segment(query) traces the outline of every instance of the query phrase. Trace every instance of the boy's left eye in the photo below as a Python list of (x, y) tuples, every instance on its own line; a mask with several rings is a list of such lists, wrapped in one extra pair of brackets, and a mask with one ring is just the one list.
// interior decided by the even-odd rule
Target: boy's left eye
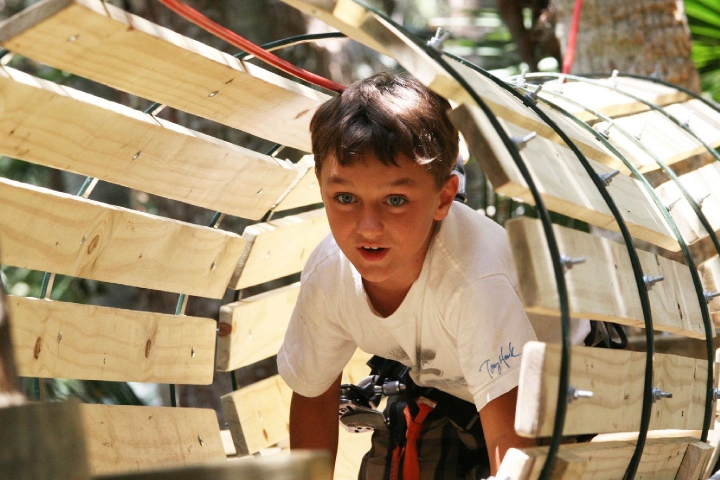
[(391, 206), (396, 207), (403, 206), (407, 201), (404, 197), (397, 195), (392, 195), (387, 198), (387, 203)]

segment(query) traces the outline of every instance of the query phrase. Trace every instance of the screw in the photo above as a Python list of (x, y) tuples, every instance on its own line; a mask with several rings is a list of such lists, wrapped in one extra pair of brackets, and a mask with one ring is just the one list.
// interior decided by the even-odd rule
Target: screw
[(672, 208), (682, 199), (679, 197), (678, 197), (673, 200), (664, 204), (665, 208), (669, 211), (673, 209)]
[(656, 387), (652, 387), (652, 402), (654, 403), (658, 400), (662, 398), (671, 398), (673, 397), (672, 393), (668, 392), (665, 392)]
[(690, 121), (694, 114), (694, 111), (687, 111), (683, 119), (678, 119), (679, 124), (684, 128), (688, 128), (690, 124)]
[(214, 97), (220, 92), (218, 91), (214, 91), (210, 93), (209, 92), (208, 97)]
[(427, 42), (427, 46), (428, 46), (439, 52), (442, 50), (444, 42), (452, 35), (449, 31), (445, 31), (439, 26), (434, 36)]
[(703, 204), (705, 200), (711, 196), (711, 195), (712, 194), (708, 193), (701, 197), (700, 197), (695, 200), (698, 206), (698, 207), (702, 207)]
[(567, 401), (568, 405), (579, 398), (592, 398), (594, 394), (592, 391), (580, 390), (572, 386), (568, 387)]
[(79, 36), (79, 34), (74, 34), (76, 35), (73, 35), (66, 40), (69, 42), (74, 42), (78, 40)]
[(210, 268), (211, 271), (214, 271), (216, 268), (216, 262), (213, 262)]
[(61, 342), (63, 337), (62, 332), (59, 332), (57, 338), (57, 343), (60, 343)]
[(515, 144), (519, 151), (524, 149), (527, 144), (537, 136), (537, 133), (533, 131), (523, 137), (512, 136), (511, 139)]
[(610, 121), (603, 130), (599, 130), (598, 133), (604, 137), (605, 139), (609, 139), (610, 131), (610, 130), (614, 125), (614, 121)]
[(524, 86), (527, 84), (525, 76), (526, 76), (527, 70), (526, 68), (523, 68), (518, 79), (516, 80), (516, 84), (520, 86)]
[(196, 353), (195, 349), (193, 346), (191, 349), (191, 357), (195, 357)]
[(612, 87), (615, 88), (617, 87), (617, 78), (619, 71), (617, 70), (613, 70), (613, 71), (610, 78), (609, 77), (609, 81)]
[(199, 435), (198, 434), (198, 439), (200, 446), (204, 446), (204, 442), (202, 437)]
[(715, 292), (705, 291), (704, 292), (704, 296), (708, 304), (715, 298), (720, 296), (720, 291)]
[(614, 170), (614, 171), (607, 173), (599, 173), (598, 176), (600, 180), (601, 180), (606, 187), (609, 186), (613, 178), (619, 174), (621, 172), (618, 170)]
[(586, 257), (579, 257), (573, 258), (565, 255), (561, 255), (560, 261), (566, 271), (571, 269), (575, 264), (580, 264), (586, 262)]
[(534, 104), (537, 104), (539, 91), (540, 92), (542, 89), (542, 85), (538, 85), (537, 89), (533, 92), (529, 92), (524, 95), (525, 98), (529, 101)]
[(636, 139), (636, 140), (640, 141), (643, 133), (646, 127), (646, 124), (643, 124), (638, 131), (638, 133), (634, 135)]
[(656, 277), (652, 276), (647, 276), (647, 275), (643, 277), (646, 287), (648, 291), (652, 289), (653, 285), (664, 280), (664, 276), (661, 275)]
[(132, 160), (136, 160), (141, 154), (141, 151), (138, 151), (132, 158)]
[(720, 399), (720, 389), (716, 388), (714, 389), (713, 390), (713, 400), (717, 400)]

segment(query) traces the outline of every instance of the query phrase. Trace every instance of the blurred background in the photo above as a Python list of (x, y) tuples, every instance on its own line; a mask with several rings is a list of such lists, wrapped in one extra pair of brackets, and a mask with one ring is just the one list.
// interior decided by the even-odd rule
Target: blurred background
[[(572, 73), (608, 72), (617, 69), (623, 73), (654, 74), (720, 101), (720, 0), (584, 0)], [(525, 69), (532, 71), (560, 71), (576, 0), (525, 1), (507, 0), (378, 0), (371, 3), (424, 40), (431, 38), (439, 26), (451, 33), (444, 49), (502, 77), (514, 75)], [(186, 0), (187, 4), (258, 45), (291, 36), (331, 31), (325, 24), (305, 16), (277, 0)], [(330, 39), (285, 48), (275, 53), (295, 64), (345, 85), (381, 70), (396, 70), (396, 62), (347, 39)], [(50, 379), (24, 379), (25, 392), (31, 399), (41, 397), (48, 400), (78, 397), (88, 403), (169, 405), (168, 385)], [(70, 277), (56, 277), (50, 299), (174, 314), (178, 295)], [(206, 226), (215, 212), (101, 182), (92, 193), (91, 199)], [(144, 111), (150, 102), (17, 56), (4, 55), (2, 64)], [(502, 224), (512, 216), (532, 214), (532, 207), (495, 194), (475, 162), (467, 164), (468, 204)], [(240, 52), (150, 0), (128, 0), (107, 2), (232, 55)], [(85, 177), (0, 156), (0, 176), (76, 195)], [(262, 153), (273, 147), (269, 142), (198, 117), (166, 107), (158, 116), (179, 124)], [(231, 374), (216, 373), (216, 382), (209, 387), (178, 386), (179, 405), (214, 407), (224, 425), (218, 398), (232, 389)], [(39, 296), (44, 272), (0, 266), (1, 279), (9, 294), (21, 296)], [(189, 298), (186, 314), (217, 319), (220, 305), (234, 300), (235, 292), (229, 291), (223, 300)], [(276, 373), (274, 358), (233, 373), (238, 387)], [(0, 0), (0, 21), (36, 2), (28, 0)], [(240, 234), (251, 221), (226, 216), (220, 227)], [(299, 280), (297, 275), (243, 292), (245, 297)], [(572, 220), (555, 217), (556, 222), (580, 228), (588, 227)], [(281, 157), (297, 161), (302, 154), (283, 149)]]

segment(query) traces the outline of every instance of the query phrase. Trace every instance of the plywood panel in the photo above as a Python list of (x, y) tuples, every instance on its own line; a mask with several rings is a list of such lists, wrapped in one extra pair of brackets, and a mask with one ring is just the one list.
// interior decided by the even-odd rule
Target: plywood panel
[[(565, 435), (596, 433), (638, 431), (640, 422), (646, 353), (585, 347), (573, 347), (570, 378), (570, 385), (578, 389), (593, 391), (593, 398), (581, 398), (568, 405), (564, 431)], [(672, 399), (661, 398), (654, 405), (651, 429), (684, 429), (695, 430), (702, 427), (707, 373), (707, 361), (669, 355), (655, 354), (654, 385), (673, 395)], [(543, 437), (552, 435), (557, 398), (561, 347), (557, 345), (529, 342), (523, 347), (523, 353), (515, 429), (521, 435), (531, 437)], [(675, 374), (691, 376), (678, 379)]]
[[(575, 155), (570, 150), (542, 137), (538, 137), (527, 144), (521, 154), (545, 202), (548, 209), (605, 228), (618, 231), (618, 227), (606, 203)], [(496, 191), (534, 204), (531, 193), (516, 164), (483, 113), (478, 107), (462, 106), (451, 112), (450, 117), (463, 133), (473, 154), (478, 160)], [(670, 250), (677, 251), (680, 247), (657, 208), (639, 182), (623, 175), (617, 175), (608, 188), (633, 236)], [(500, 120), (509, 135), (524, 137), (529, 131), (508, 122)], [(599, 173), (610, 173), (611, 168), (589, 160), (593, 170)]]
[(277, 354), (284, 338), (287, 327), (298, 296), (300, 283), (268, 292), (222, 306), (220, 310), (220, 332), (217, 349), (217, 369), (221, 371), (231, 371)]
[(46, 64), (148, 99), (160, 102), (181, 110), (222, 123), (284, 145), (310, 151), (308, 125), (313, 112), (328, 96), (233, 57), (99, 0), (46, 0), (29, 8), (0, 25), (0, 44), (7, 49)]
[(194, 384), (211, 384), (213, 379), (216, 323), (213, 319), (162, 314), (10, 296), (8, 302), (13, 315), (12, 334), (20, 376), (29, 377), (87, 379), (95, 380)]
[(299, 172), (299, 176), (296, 181), (274, 209), (276, 211), (284, 211), (299, 207), (320, 203), (322, 202), (319, 185), (316, 177), (314, 168), (315, 164), (312, 156), (306, 156), (296, 164), (296, 168)]
[[(585, 263), (576, 265), (565, 273), (572, 317), (608, 321), (636, 327), (644, 327), (644, 317), (630, 258), (625, 245), (587, 233), (555, 225), (553, 229), (561, 254), (574, 258), (586, 258)], [(644, 275), (656, 277), (662, 275), (666, 280), (655, 284), (648, 293), (654, 329), (700, 339), (706, 336), (699, 303), (690, 271), (686, 266), (657, 255), (637, 250)], [(541, 221), (522, 216), (506, 223), (518, 275), (523, 304), (529, 312), (545, 315), (559, 315), (559, 300), (551, 258)]]
[(3, 105), (3, 120), (0, 124), (0, 154), (51, 167), (97, 178), (109, 182), (214, 210), (250, 219), (260, 219), (277, 201), (299, 174), (291, 165), (140, 112), (136, 110), (31, 76), (10, 68), (0, 69), (0, 95)]
[(313, 249), (330, 233), (329, 226), (324, 208), (296, 215), (288, 216), (280, 219), (247, 227), (243, 233), (243, 238), (247, 240), (245, 252), (230, 282), (230, 288), (239, 289), (258, 284), (296, 273), (301, 271)]
[(214, 298), (221, 298), (245, 246), (245, 240), (234, 234), (107, 205), (5, 179), (0, 179), (0, 237), (2, 242), (1, 263), (14, 266), (103, 281)]
[(119, 406), (82, 404), (81, 408), (91, 474), (96, 475), (136, 472), (143, 469), (194, 464), (214, 460), (224, 460), (225, 456), (215, 411), (210, 409), (158, 407)]

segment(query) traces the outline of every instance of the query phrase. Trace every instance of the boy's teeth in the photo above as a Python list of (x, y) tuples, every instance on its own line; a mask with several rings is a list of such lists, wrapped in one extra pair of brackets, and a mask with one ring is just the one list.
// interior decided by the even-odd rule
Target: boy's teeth
[(363, 247), (364, 249), (373, 251), (377, 251), (381, 249), (380, 247)]

